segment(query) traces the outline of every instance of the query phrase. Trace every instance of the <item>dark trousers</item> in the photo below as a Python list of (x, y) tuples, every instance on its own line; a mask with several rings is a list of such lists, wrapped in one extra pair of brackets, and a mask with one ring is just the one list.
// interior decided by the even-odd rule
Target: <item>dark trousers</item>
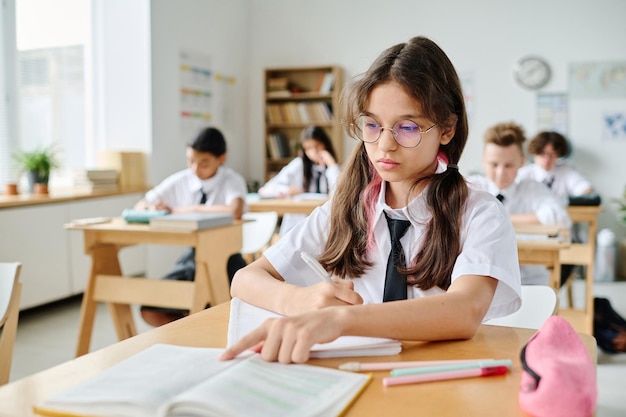
[[(196, 269), (195, 258), (195, 248), (187, 248), (177, 260), (173, 268), (163, 279), (187, 281), (194, 281)], [(247, 265), (240, 252), (230, 256), (226, 265), (229, 282), (232, 282), (235, 273), (240, 269)], [(151, 306), (141, 306), (141, 309), (149, 309), (154, 311), (158, 311), (176, 313), (186, 312), (186, 310), (175, 309)]]

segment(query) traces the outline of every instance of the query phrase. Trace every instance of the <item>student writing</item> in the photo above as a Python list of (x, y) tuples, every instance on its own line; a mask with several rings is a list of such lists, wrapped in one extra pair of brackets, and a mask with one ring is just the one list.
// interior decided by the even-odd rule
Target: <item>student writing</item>
[[(284, 236), (259, 259), (236, 273), (231, 289), (232, 294), (252, 304), (281, 313), (288, 317), (268, 320), (225, 352), (221, 359), (230, 359), (250, 347), (259, 350), (263, 358), (287, 363), (307, 361), (312, 344), (331, 341), (342, 335), (374, 336), (410, 340), (471, 339), (484, 319), (510, 314), (520, 306), (520, 282), (515, 234), (503, 206), (486, 193), (470, 190), (458, 170), (457, 164), (467, 140), (467, 119), (459, 78), (447, 56), (435, 43), (425, 37), (415, 37), (408, 42), (395, 45), (384, 51), (364, 75), (351, 85), (342, 117), (348, 133), (359, 141), (349, 159), (332, 198)], [(300, 257), (302, 250), (311, 254), (334, 276), (341, 278), (334, 283), (321, 282)], [(401, 238), (398, 230), (402, 224), (408, 226)], [(401, 258), (408, 260), (406, 267), (402, 267)], [(395, 236), (392, 242), (389, 223)]]
[[(240, 219), (245, 209), (246, 184), (244, 178), (233, 170), (222, 165), (226, 162), (227, 152), (225, 137), (217, 128), (209, 127), (202, 130), (186, 147), (187, 168), (171, 175), (151, 190), (135, 205), (135, 209), (167, 210), (174, 213), (193, 212), (221, 212), (232, 213), (236, 219)], [(167, 279), (193, 281), (195, 274), (195, 250), (190, 248), (179, 257), (173, 270), (163, 278)], [(188, 313), (187, 311), (146, 306), (142, 306), (141, 311), (142, 318), (151, 325), (158, 326), (182, 317)], [(240, 254), (233, 254), (225, 266), (228, 270), (230, 276), (246, 263)]]
[[(546, 224), (559, 225), (567, 229), (571, 224), (569, 216), (558, 200), (544, 184), (530, 179), (516, 181), (518, 170), (523, 166), (525, 159), (523, 151), (523, 144), (526, 138), (523, 128), (518, 124), (511, 122), (497, 123), (484, 132), (483, 166), (486, 176), (473, 176), (467, 179), (471, 186), (490, 193), (501, 201), (505, 209), (514, 223), (525, 224)], [(549, 272), (543, 265), (520, 265), (522, 284), (534, 284), (549, 285)]]

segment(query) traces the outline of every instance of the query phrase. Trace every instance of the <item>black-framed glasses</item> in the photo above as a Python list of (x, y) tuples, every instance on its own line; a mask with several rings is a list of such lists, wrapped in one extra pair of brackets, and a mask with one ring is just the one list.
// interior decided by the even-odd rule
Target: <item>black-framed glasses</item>
[(381, 126), (372, 116), (361, 115), (354, 120), (353, 125), (356, 129), (357, 138), (362, 141), (368, 143), (373, 143), (379, 140), (382, 132), (385, 129), (391, 130), (394, 139), (398, 145), (407, 148), (413, 148), (418, 146), (421, 142), (422, 136), (438, 125), (435, 124), (423, 131), (418, 124), (411, 120), (402, 120), (398, 121), (390, 128)]

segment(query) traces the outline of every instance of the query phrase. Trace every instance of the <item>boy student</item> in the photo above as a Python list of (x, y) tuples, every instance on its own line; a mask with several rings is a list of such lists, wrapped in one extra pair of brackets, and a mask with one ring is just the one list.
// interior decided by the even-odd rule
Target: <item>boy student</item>
[[(264, 359), (286, 363), (307, 361), (311, 346), (319, 342), (329, 342), (342, 335), (372, 336), (423, 341), (472, 338), (483, 320), (510, 314), (520, 307), (520, 282), (515, 233), (502, 205), (486, 193), (470, 190), (457, 166), (467, 139), (468, 126), (462, 91), (457, 73), (445, 53), (432, 41), (422, 36), (384, 50), (364, 75), (350, 86), (342, 116), (348, 134), (358, 140), (330, 200), (293, 228), (257, 260), (237, 272), (232, 284), (231, 293), (247, 302), (286, 315), (282, 318), (268, 320), (225, 351), (221, 359), (230, 359), (249, 348), (256, 348)], [(301, 258), (302, 250), (315, 257), (333, 278), (332, 282), (320, 279)]]
[[(171, 175), (147, 193), (144, 198), (135, 205), (135, 209), (167, 210), (173, 213), (194, 212), (219, 212), (232, 213), (236, 219), (240, 219), (244, 211), (247, 188), (244, 178), (233, 170), (222, 165), (226, 162), (226, 142), (221, 132), (212, 126), (201, 131), (195, 139), (187, 145), (186, 154), (188, 168)], [(141, 317), (150, 325), (159, 326), (187, 315), (188, 311), (145, 306), (141, 306)], [(193, 281), (195, 274), (195, 248), (189, 248), (177, 261), (173, 270), (163, 278), (167, 279)], [(235, 271), (246, 264), (240, 254), (234, 254), (229, 258), (227, 268), (231, 280)]]
[[(545, 185), (533, 180), (524, 180), (516, 181), (518, 170), (524, 163), (523, 143), (525, 139), (523, 127), (511, 122), (495, 124), (485, 132), (484, 137), (483, 165), (486, 176), (473, 176), (467, 179), (471, 186), (488, 192), (501, 201), (510, 218), (513, 223), (528, 224), (555, 224), (566, 228), (570, 227), (571, 222), (567, 212), (556, 198)], [(544, 266), (538, 265), (520, 265), (522, 284), (549, 284), (549, 272)]]

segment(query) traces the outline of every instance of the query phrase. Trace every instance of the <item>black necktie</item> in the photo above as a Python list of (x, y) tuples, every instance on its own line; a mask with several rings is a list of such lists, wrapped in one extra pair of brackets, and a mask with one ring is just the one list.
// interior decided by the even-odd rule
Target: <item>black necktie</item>
[(505, 196), (499, 193), (499, 194), (496, 195), (496, 197), (502, 204), (503, 200), (504, 202)]
[(406, 220), (391, 219), (385, 215), (387, 220), (391, 239), (391, 249), (388, 260), (386, 272), (383, 302), (407, 299), (407, 291), (406, 276), (402, 274), (398, 271), (398, 267), (405, 268), (405, 259), (403, 250), (400, 241), (401, 237), (405, 234), (410, 222)]
[(321, 193), (321, 190), (320, 185), (322, 173), (321, 171), (318, 171), (314, 174), (316, 174), (315, 183), (315, 192), (317, 193)]
[(551, 189), (555, 179), (552, 175), (552, 177), (548, 177), (543, 181), (546, 186)]
[(206, 203), (207, 199), (207, 195), (204, 191), (203, 189), (200, 190), (201, 194), (201, 198), (199, 204), (202, 205)]

